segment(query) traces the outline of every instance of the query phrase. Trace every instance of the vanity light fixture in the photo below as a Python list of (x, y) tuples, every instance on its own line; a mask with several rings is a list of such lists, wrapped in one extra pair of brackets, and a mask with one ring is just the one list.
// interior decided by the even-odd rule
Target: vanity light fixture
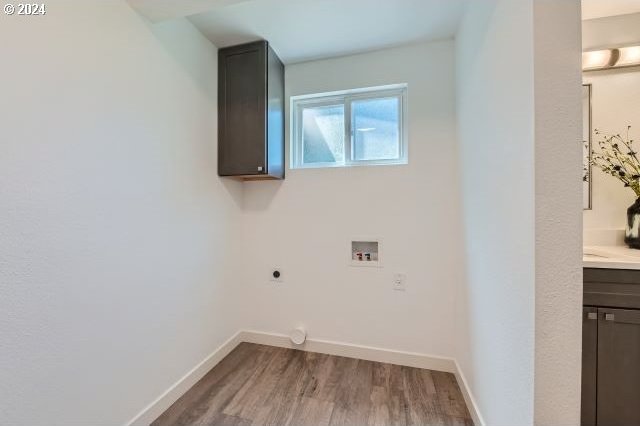
[(582, 63), (583, 71), (589, 71), (636, 66), (640, 66), (640, 45), (631, 46), (608, 49), (595, 50), (583, 52), (582, 57)]

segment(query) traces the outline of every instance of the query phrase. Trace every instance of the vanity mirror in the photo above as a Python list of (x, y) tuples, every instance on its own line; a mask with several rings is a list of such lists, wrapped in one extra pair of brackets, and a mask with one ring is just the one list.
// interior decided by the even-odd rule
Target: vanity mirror
[(592, 209), (592, 181), (591, 177), (592, 171), (591, 161), (592, 143), (592, 113), (591, 100), (592, 84), (584, 84), (582, 87), (582, 100), (583, 122), (583, 209), (588, 210)]
[(622, 68), (612, 68), (595, 70), (586, 68), (583, 76), (582, 97), (583, 121), (583, 200), (585, 236), (598, 234), (606, 237), (606, 243), (599, 241), (591, 244), (602, 245), (626, 245), (631, 248), (640, 249), (640, 140), (636, 141), (640, 127), (640, 67), (626, 66)]

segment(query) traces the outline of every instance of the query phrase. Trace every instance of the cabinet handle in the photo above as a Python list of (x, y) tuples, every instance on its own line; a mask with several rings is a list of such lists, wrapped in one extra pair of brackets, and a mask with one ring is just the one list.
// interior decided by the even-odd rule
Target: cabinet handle
[(607, 313), (606, 315), (605, 313), (605, 320), (608, 321), (614, 321), (615, 319), (615, 315), (611, 313)]
[(597, 313), (593, 312), (591, 312), (587, 314), (587, 319), (590, 320), (597, 320), (598, 318), (598, 317)]

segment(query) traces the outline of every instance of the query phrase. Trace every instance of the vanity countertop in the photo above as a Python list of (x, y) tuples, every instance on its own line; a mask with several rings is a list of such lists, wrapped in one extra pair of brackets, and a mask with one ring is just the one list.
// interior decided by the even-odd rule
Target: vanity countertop
[(627, 269), (640, 270), (640, 250), (631, 249), (625, 246), (597, 246), (587, 246), (583, 247), (583, 267), (588, 268), (619, 269)]

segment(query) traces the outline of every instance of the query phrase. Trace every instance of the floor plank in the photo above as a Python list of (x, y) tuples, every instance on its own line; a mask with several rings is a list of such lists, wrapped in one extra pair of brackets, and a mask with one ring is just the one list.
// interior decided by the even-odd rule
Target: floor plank
[(209, 424), (220, 426), (251, 426), (252, 422), (248, 420), (233, 416), (229, 416), (222, 413), (217, 413), (212, 419)]
[(470, 417), (462, 394), (455, 378), (452, 374), (433, 371), (432, 375), (438, 396), (440, 405), (446, 414), (453, 417), (459, 417), (463, 418)]
[(452, 374), (388, 364), (254, 344), (242, 343), (154, 422), (153, 426), (193, 425), (210, 426), (334, 426), (351, 425), (390, 426), (430, 425), (455, 426), (474, 426), (455, 378)]
[(422, 425), (445, 426), (447, 421), (447, 417), (439, 403), (439, 401), (431, 371), (406, 367), (401, 368), (404, 383), (404, 393), (407, 404), (407, 425)]
[[(213, 419), (224, 407), (256, 369), (260, 368), (273, 349), (266, 346), (260, 347), (249, 346), (243, 343), (239, 347), (241, 351), (240, 359), (218, 368), (220, 364), (212, 370), (152, 424), (153, 426), (172, 425), (187, 425), (214, 424)], [(236, 349), (228, 357), (235, 358)]]
[(292, 426), (328, 426), (333, 410), (334, 405), (332, 402), (324, 401), (306, 397), (301, 397), (298, 402), (296, 409), (288, 424)]
[(279, 378), (285, 370), (289, 359), (285, 349), (277, 348), (268, 363), (265, 369), (256, 371), (253, 375), (232, 398), (230, 402), (223, 411), (226, 415), (237, 416), (244, 418), (254, 418), (266, 401), (269, 396), (275, 391)]
[(331, 426), (339, 426), (364, 425), (368, 424), (368, 418), (370, 413), (373, 372), (373, 362), (353, 359), (347, 369), (341, 381), (330, 423)]

